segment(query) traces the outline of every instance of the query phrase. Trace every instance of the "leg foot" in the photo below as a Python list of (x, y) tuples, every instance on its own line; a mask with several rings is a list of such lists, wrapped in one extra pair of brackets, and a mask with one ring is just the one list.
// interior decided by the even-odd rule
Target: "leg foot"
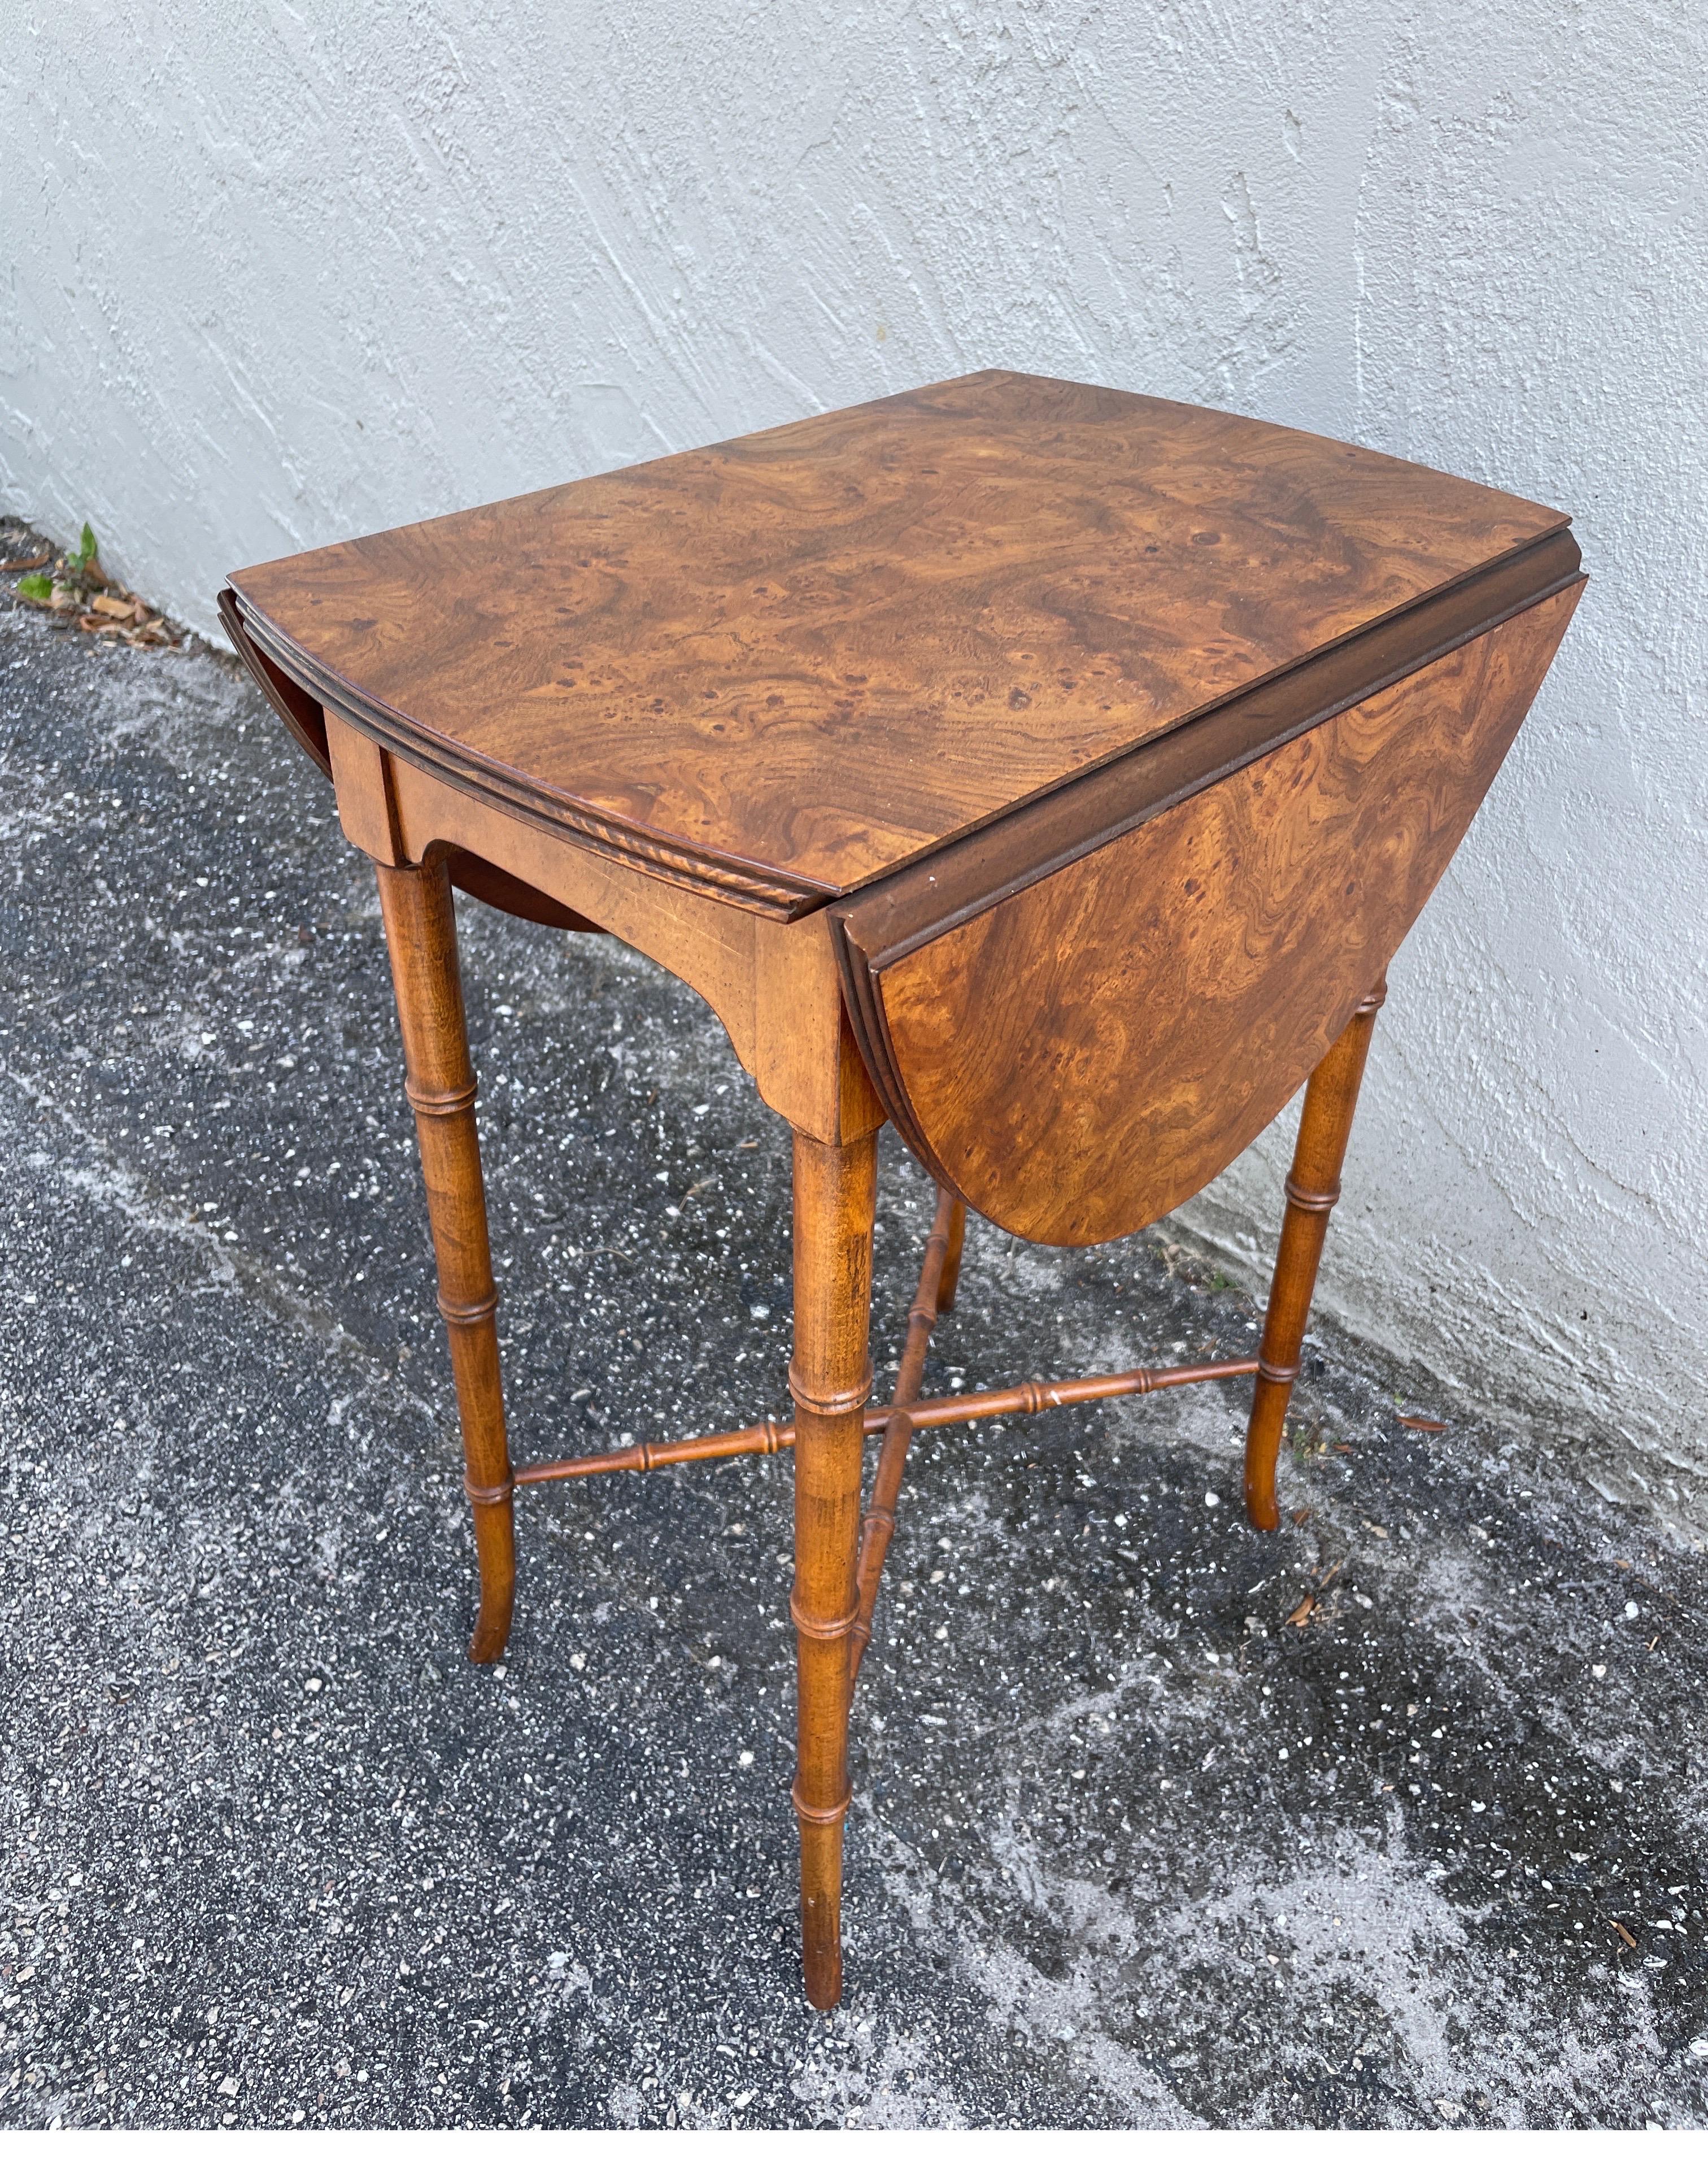
[(800, 1831), (804, 1987), (810, 2004), (823, 2012), (834, 2009), (842, 1996), (842, 1966), (840, 1919), (845, 1807), (829, 1819), (808, 1813), (798, 1799), (795, 1802)]
[(793, 1793), (801, 1838), (803, 1959), (807, 1996), (815, 2007), (834, 2007), (841, 1991), (840, 1915), (842, 1834), (850, 1792), (846, 1761), (851, 1637), (857, 1615), (857, 1575), (863, 1413), (870, 1387), (868, 1344), (872, 1234), (875, 1206), (876, 1135), (834, 1147), (796, 1134), (794, 1157), (795, 1352), (790, 1376), (796, 1414), (795, 1482), (796, 1573), (790, 1608), (797, 1633), (797, 1766)]
[(468, 1053), (449, 880), (442, 857), (417, 868), (376, 865), (406, 1061), (406, 1090), (415, 1113), (438, 1275), (439, 1307), (446, 1325), (465, 1448), (466, 1488), (471, 1506), (482, 1598), (469, 1655), (488, 1664), (501, 1656), (510, 1629), (515, 1584), (511, 1485), (495, 1323), (496, 1308), (474, 1107), (476, 1090)]
[(1386, 995), (1385, 984), (1361, 1002), (1347, 1028), (1313, 1073), (1308, 1085), (1292, 1168), (1286, 1185), (1287, 1206), (1259, 1351), (1259, 1365), (1246, 1439), (1245, 1498), (1248, 1519), (1259, 1530), (1274, 1530), (1278, 1521), (1275, 1483), (1278, 1455), (1331, 1211), (1339, 1195), (1341, 1173), (1376, 1013)]

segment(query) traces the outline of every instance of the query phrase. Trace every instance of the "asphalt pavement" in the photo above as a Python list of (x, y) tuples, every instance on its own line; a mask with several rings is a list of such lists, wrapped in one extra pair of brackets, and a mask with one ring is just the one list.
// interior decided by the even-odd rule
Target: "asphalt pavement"
[[(482, 1670), (463, 1655), (476, 1593), (452, 1403), (372, 876), (339, 831), (330, 792), (231, 663), (207, 649), (128, 652), (14, 605), (0, 612), (0, 2124), (1282, 2127), (1697, 2126), (1708, 2113), (1704, 1676), (1708, 1556), (1689, 1531), (1590, 1488), (1595, 1450), (1501, 1429), (1320, 1322), (1297, 1396), (1276, 1536), (1242, 1521), (1238, 1385), (928, 1435), (916, 1449), (854, 1721), (845, 2006), (815, 2016), (796, 1978), (786, 1455), (553, 1487), (519, 1503), (520, 1605), (506, 1665)], [(790, 1334), (788, 1146), (702, 1003), (616, 942), (521, 928), (477, 905), (462, 914), (515, 1451), (526, 1460), (783, 1413)], [(939, 1325), (928, 1391), (1249, 1350), (1257, 1306), (1213, 1267), (1157, 1233), (1083, 1254), (1025, 1246), (973, 1222), (958, 1310)], [(875, 1355), (893, 1364), (931, 1206), (923, 1178), (884, 1138)]]

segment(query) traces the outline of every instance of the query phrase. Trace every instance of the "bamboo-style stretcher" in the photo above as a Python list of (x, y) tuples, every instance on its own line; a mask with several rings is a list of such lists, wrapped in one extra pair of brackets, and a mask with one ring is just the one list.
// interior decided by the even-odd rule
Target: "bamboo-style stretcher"
[[(912, 1436), (919, 1429), (1011, 1416), (1027, 1416), (1129, 1395), (1257, 1374), (1262, 1364), (1256, 1356), (1047, 1383), (1023, 1382), (1012, 1386), (922, 1400), (918, 1396), (936, 1318), (953, 1306), (965, 1230), (966, 1206), (940, 1186), (890, 1403), (862, 1410), (862, 1433), (883, 1438), (860, 1533), (856, 1583), (857, 1605), (851, 1642), (850, 1676), (855, 1679), (872, 1632), (873, 1617)], [(528, 1486), (621, 1471), (645, 1472), (687, 1462), (740, 1455), (773, 1455), (795, 1446), (795, 1427), (769, 1419), (757, 1426), (675, 1442), (647, 1443), (515, 1468), (513, 1484)]]

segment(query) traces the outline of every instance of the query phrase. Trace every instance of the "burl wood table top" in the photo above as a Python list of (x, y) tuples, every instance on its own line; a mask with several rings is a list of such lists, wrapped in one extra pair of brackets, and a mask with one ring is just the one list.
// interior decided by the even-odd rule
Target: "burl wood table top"
[[(232, 579), (248, 634), (291, 678), (418, 765), (578, 843), (770, 916), (791, 919), (1028, 809), (1176, 729), (1243, 704), (1288, 674), (1316, 681), (1271, 707), (1345, 701), (1395, 672), (1383, 643), (1430, 656), (1488, 621), (1483, 591), (1567, 524), (1555, 511), (1374, 452), (1272, 425), (1129, 393), (989, 371), (698, 450), (246, 569)], [(1095, 825), (1082, 787), (1074, 825)]]

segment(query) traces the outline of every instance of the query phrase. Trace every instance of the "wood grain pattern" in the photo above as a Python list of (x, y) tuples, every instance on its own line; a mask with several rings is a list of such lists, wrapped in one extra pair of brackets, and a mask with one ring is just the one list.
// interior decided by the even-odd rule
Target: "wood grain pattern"
[(832, 904), (828, 912), (848, 954), (878, 969), (934, 936), (1080, 858), (1413, 674), (1479, 635), (1581, 580), (1580, 554), (1570, 532), (1562, 530), (1323, 654), (1303, 661), (1101, 766), (1057, 787), (909, 867)]
[(1121, 392), (1003, 373), (985, 373), (678, 456), (243, 571), (233, 579), (247, 635), (305, 691), (482, 795), (620, 858), (783, 917), (864, 882), (1562, 527), (1555, 511), (1380, 455), (1271, 425)]
[(1193, 1195), (1253, 1140), (1303, 1082), (1383, 970), (1446, 866), (1517, 732), (1577, 600), (1575, 587), (1530, 609), (1417, 674), (881, 969), (872, 980), (890, 1079), (885, 1089), (893, 1118), (939, 1182), (1007, 1230), (1044, 1242), (1094, 1243), (1149, 1224)]

